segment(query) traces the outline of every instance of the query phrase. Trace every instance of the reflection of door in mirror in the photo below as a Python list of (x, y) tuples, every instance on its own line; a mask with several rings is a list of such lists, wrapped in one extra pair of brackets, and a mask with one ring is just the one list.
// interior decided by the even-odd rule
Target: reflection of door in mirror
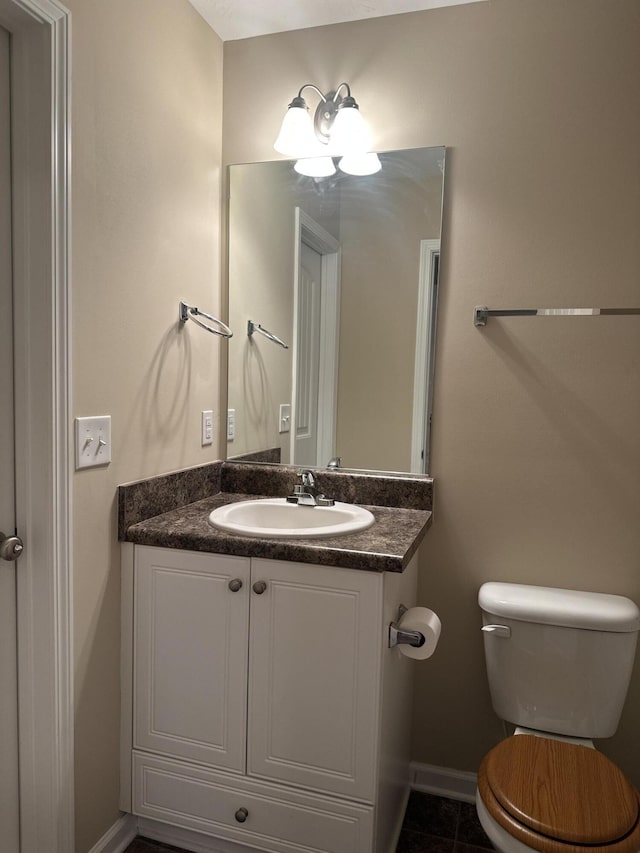
[(297, 294), (297, 332), (296, 351), (294, 355), (294, 369), (296, 373), (294, 413), (293, 446), (292, 460), (294, 464), (314, 466), (318, 464), (318, 393), (320, 346), (320, 320), (322, 256), (314, 249), (303, 242), (301, 247)]
[(326, 464), (335, 453), (337, 378), (337, 351), (339, 334), (340, 262), (340, 243), (313, 218), (298, 207), (295, 211), (294, 307), (293, 362), (292, 390), (293, 394), (291, 441), (291, 460), (293, 464), (313, 466)]
[(421, 240), (418, 292), (418, 304), (416, 334), (413, 403), (411, 458), (411, 473), (428, 473), (430, 469), (430, 442), (435, 360), (436, 321), (437, 315), (440, 253), (440, 240)]

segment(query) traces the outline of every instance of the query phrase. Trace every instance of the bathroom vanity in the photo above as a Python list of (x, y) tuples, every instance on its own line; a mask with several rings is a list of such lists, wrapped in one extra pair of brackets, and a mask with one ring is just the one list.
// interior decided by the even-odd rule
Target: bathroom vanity
[(399, 606), (415, 604), (417, 576), (416, 547), (430, 523), (430, 509), (369, 505), (377, 520), (369, 530), (347, 536), (309, 540), (261, 539), (225, 534), (206, 522), (212, 508), (252, 495), (227, 491), (229, 479), (214, 494), (128, 524), (155, 503), (130, 492), (120, 496), (120, 537), (122, 541), (122, 667), (123, 671), (121, 808), (144, 819), (169, 824), (213, 838), (220, 848), (223, 839), (267, 851), (313, 850), (334, 853), (391, 853), (397, 840), (409, 787), (409, 744), (413, 674), (418, 664), (388, 645), (388, 625), (397, 619)]

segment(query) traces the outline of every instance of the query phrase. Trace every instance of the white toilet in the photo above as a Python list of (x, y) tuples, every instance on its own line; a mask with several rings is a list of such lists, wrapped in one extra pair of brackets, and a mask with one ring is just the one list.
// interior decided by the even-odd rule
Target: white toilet
[(640, 610), (630, 599), (619, 596), (515, 584), (490, 582), (483, 585), (478, 595), (483, 617), (484, 646), (492, 704), (498, 716), (516, 726), (515, 734), (501, 742), (485, 756), (479, 770), (476, 804), (481, 825), (499, 853), (640, 853), (640, 795), (616, 765), (595, 749), (591, 739), (611, 737), (617, 727), (630, 680), (640, 622)]

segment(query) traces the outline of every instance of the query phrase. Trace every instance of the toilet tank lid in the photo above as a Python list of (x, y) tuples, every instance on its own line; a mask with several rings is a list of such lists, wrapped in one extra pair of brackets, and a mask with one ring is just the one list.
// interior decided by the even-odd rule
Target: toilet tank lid
[(494, 616), (500, 616), (515, 620), (583, 629), (616, 632), (635, 632), (640, 630), (640, 608), (631, 600), (624, 596), (509, 583), (487, 582), (480, 587), (478, 601), (482, 610)]

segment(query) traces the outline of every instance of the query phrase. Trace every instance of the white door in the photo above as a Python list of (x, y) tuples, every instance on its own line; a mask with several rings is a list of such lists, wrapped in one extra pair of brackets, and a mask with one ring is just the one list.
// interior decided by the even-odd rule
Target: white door
[(296, 368), (295, 421), (295, 436), (293, 464), (313, 466), (319, 464), (318, 455), (318, 410), (320, 363), (321, 298), (322, 282), (322, 256), (314, 249), (303, 243), (301, 247), (298, 292)]
[[(0, 26), (0, 531), (7, 535), (15, 534), (14, 433), (13, 392), (13, 343), (11, 229), (10, 130), (10, 98), (9, 83), (10, 41), (8, 32)], [(16, 568), (18, 563), (0, 560), (0, 845), (4, 853), (19, 853), (18, 771), (17, 682), (16, 615)]]

